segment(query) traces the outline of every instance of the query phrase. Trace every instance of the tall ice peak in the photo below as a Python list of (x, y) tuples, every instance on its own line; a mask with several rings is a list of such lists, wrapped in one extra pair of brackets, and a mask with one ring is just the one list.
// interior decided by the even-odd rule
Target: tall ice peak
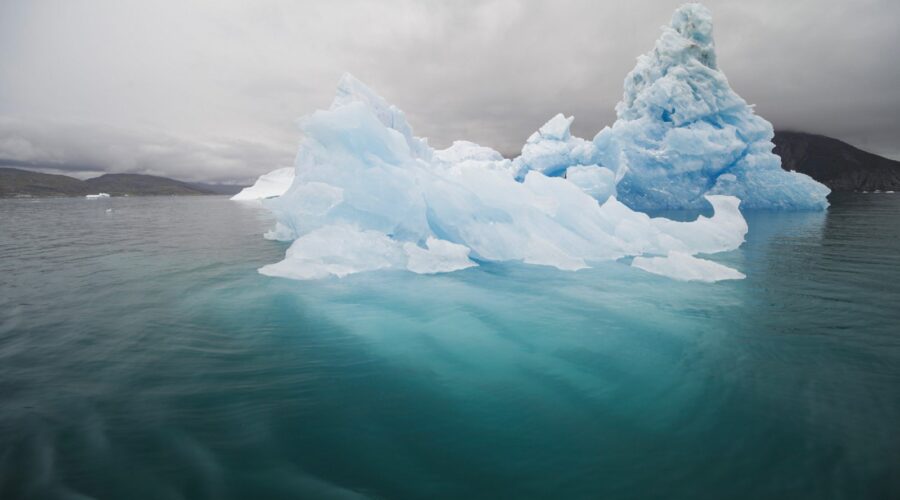
[(699, 44), (706, 45), (713, 45), (713, 27), (712, 16), (709, 10), (703, 5), (696, 3), (689, 3), (681, 6), (674, 13), (670, 24), (671, 28), (684, 37)]
[(538, 132), (529, 138), (528, 142), (536, 142), (542, 139), (547, 140), (554, 140), (565, 141), (570, 138), (570, 127), (574, 119), (574, 116), (567, 118), (560, 112), (539, 128)]
[(332, 110), (354, 102), (360, 102), (366, 105), (383, 125), (402, 134), (414, 155), (423, 159), (430, 159), (434, 151), (428, 146), (427, 139), (414, 136), (413, 131), (406, 118), (404, 112), (394, 105), (390, 103), (361, 81), (349, 73), (344, 73), (338, 84), (336, 94), (331, 106)]
[(711, 12), (700, 4), (685, 4), (676, 10), (651, 51), (639, 57), (634, 68), (625, 79), (623, 99), (616, 107), (617, 119), (613, 126), (600, 132), (594, 139), (599, 164), (617, 171), (628, 170), (617, 187), (618, 200), (635, 209), (696, 209), (705, 206), (705, 195), (724, 194), (740, 197), (742, 208), (819, 209), (826, 207), (828, 189), (806, 176), (785, 172), (781, 169), (780, 158), (772, 153), (773, 128), (729, 86), (727, 78), (717, 65)]

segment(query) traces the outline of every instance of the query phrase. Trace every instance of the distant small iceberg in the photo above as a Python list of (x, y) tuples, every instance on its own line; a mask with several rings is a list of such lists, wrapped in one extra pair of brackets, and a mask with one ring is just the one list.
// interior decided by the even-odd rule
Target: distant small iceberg
[(100, 193), (96, 194), (89, 194), (85, 196), (85, 198), (90, 199), (110, 198), (109, 197), (111, 196), (107, 193)]

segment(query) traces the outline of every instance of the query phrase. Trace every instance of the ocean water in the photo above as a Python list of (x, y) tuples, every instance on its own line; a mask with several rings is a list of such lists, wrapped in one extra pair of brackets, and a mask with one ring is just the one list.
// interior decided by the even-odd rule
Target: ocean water
[(272, 221), (263, 210), (219, 197), (0, 200), (0, 498), (86, 499), (445, 498), (900, 499), (900, 194), (838, 196), (827, 213), (751, 213), (748, 240), (740, 250), (713, 257), (748, 274), (747, 280), (705, 284), (675, 282), (615, 262), (573, 273), (534, 266), (492, 264), (437, 277), (385, 271), (310, 283), (263, 277), (255, 269), (280, 259), (287, 245), (260, 238)]

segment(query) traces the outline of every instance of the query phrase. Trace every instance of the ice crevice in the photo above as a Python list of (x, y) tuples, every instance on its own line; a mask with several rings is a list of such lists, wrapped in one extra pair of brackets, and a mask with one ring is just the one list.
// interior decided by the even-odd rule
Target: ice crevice
[[(521, 155), (510, 161), (491, 148), (460, 140), (438, 151), (415, 135), (403, 112), (348, 73), (341, 78), (331, 108), (314, 112), (299, 122), (304, 135), (293, 167), (266, 174), (234, 199), (257, 199), (275, 215), (276, 225), (265, 237), (292, 242), (283, 260), (260, 268), (261, 274), (298, 279), (313, 279), (392, 269), (428, 274), (463, 270), (487, 261), (516, 261), (571, 271), (591, 267), (591, 263), (629, 258), (633, 268), (682, 280), (709, 282), (745, 277), (738, 271), (695, 255), (734, 250), (741, 245), (748, 229), (740, 209), (818, 210), (827, 206), (828, 189), (805, 175), (782, 171), (779, 158), (772, 153), (772, 126), (732, 91), (716, 63), (710, 12), (698, 3), (680, 6), (653, 49), (642, 57), (627, 78), (615, 124), (600, 131), (593, 140), (580, 139), (569, 132), (574, 117), (556, 114), (527, 140)], [(697, 209), (712, 205), (713, 214), (686, 223), (645, 214), (644, 210)]]

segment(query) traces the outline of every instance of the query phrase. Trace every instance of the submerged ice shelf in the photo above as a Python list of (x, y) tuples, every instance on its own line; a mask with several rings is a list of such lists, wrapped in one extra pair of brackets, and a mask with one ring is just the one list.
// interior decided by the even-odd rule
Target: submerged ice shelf
[[(331, 108), (313, 113), (300, 122), (304, 135), (294, 167), (266, 174), (234, 199), (259, 199), (276, 215), (276, 227), (265, 237), (292, 242), (283, 261), (260, 268), (262, 274), (299, 279), (313, 279), (383, 269), (404, 269), (418, 273), (448, 272), (478, 265), (477, 261), (518, 261), (576, 271), (595, 262), (634, 257), (632, 267), (682, 280), (714, 281), (744, 277), (739, 271), (695, 256), (739, 248), (748, 229), (739, 208), (823, 209), (828, 189), (804, 175), (783, 171), (772, 149), (772, 127), (731, 90), (716, 64), (709, 11), (697, 3), (679, 7), (653, 51), (642, 57), (626, 80), (625, 98), (617, 107), (618, 120), (590, 141), (570, 135), (571, 117), (556, 115), (529, 138), (518, 158), (509, 161), (490, 148), (462, 140), (443, 150), (433, 150), (424, 139), (415, 136), (403, 112), (350, 75), (343, 76)], [(686, 222), (650, 217), (638, 209), (700, 208), (711, 204), (714, 215)]]

